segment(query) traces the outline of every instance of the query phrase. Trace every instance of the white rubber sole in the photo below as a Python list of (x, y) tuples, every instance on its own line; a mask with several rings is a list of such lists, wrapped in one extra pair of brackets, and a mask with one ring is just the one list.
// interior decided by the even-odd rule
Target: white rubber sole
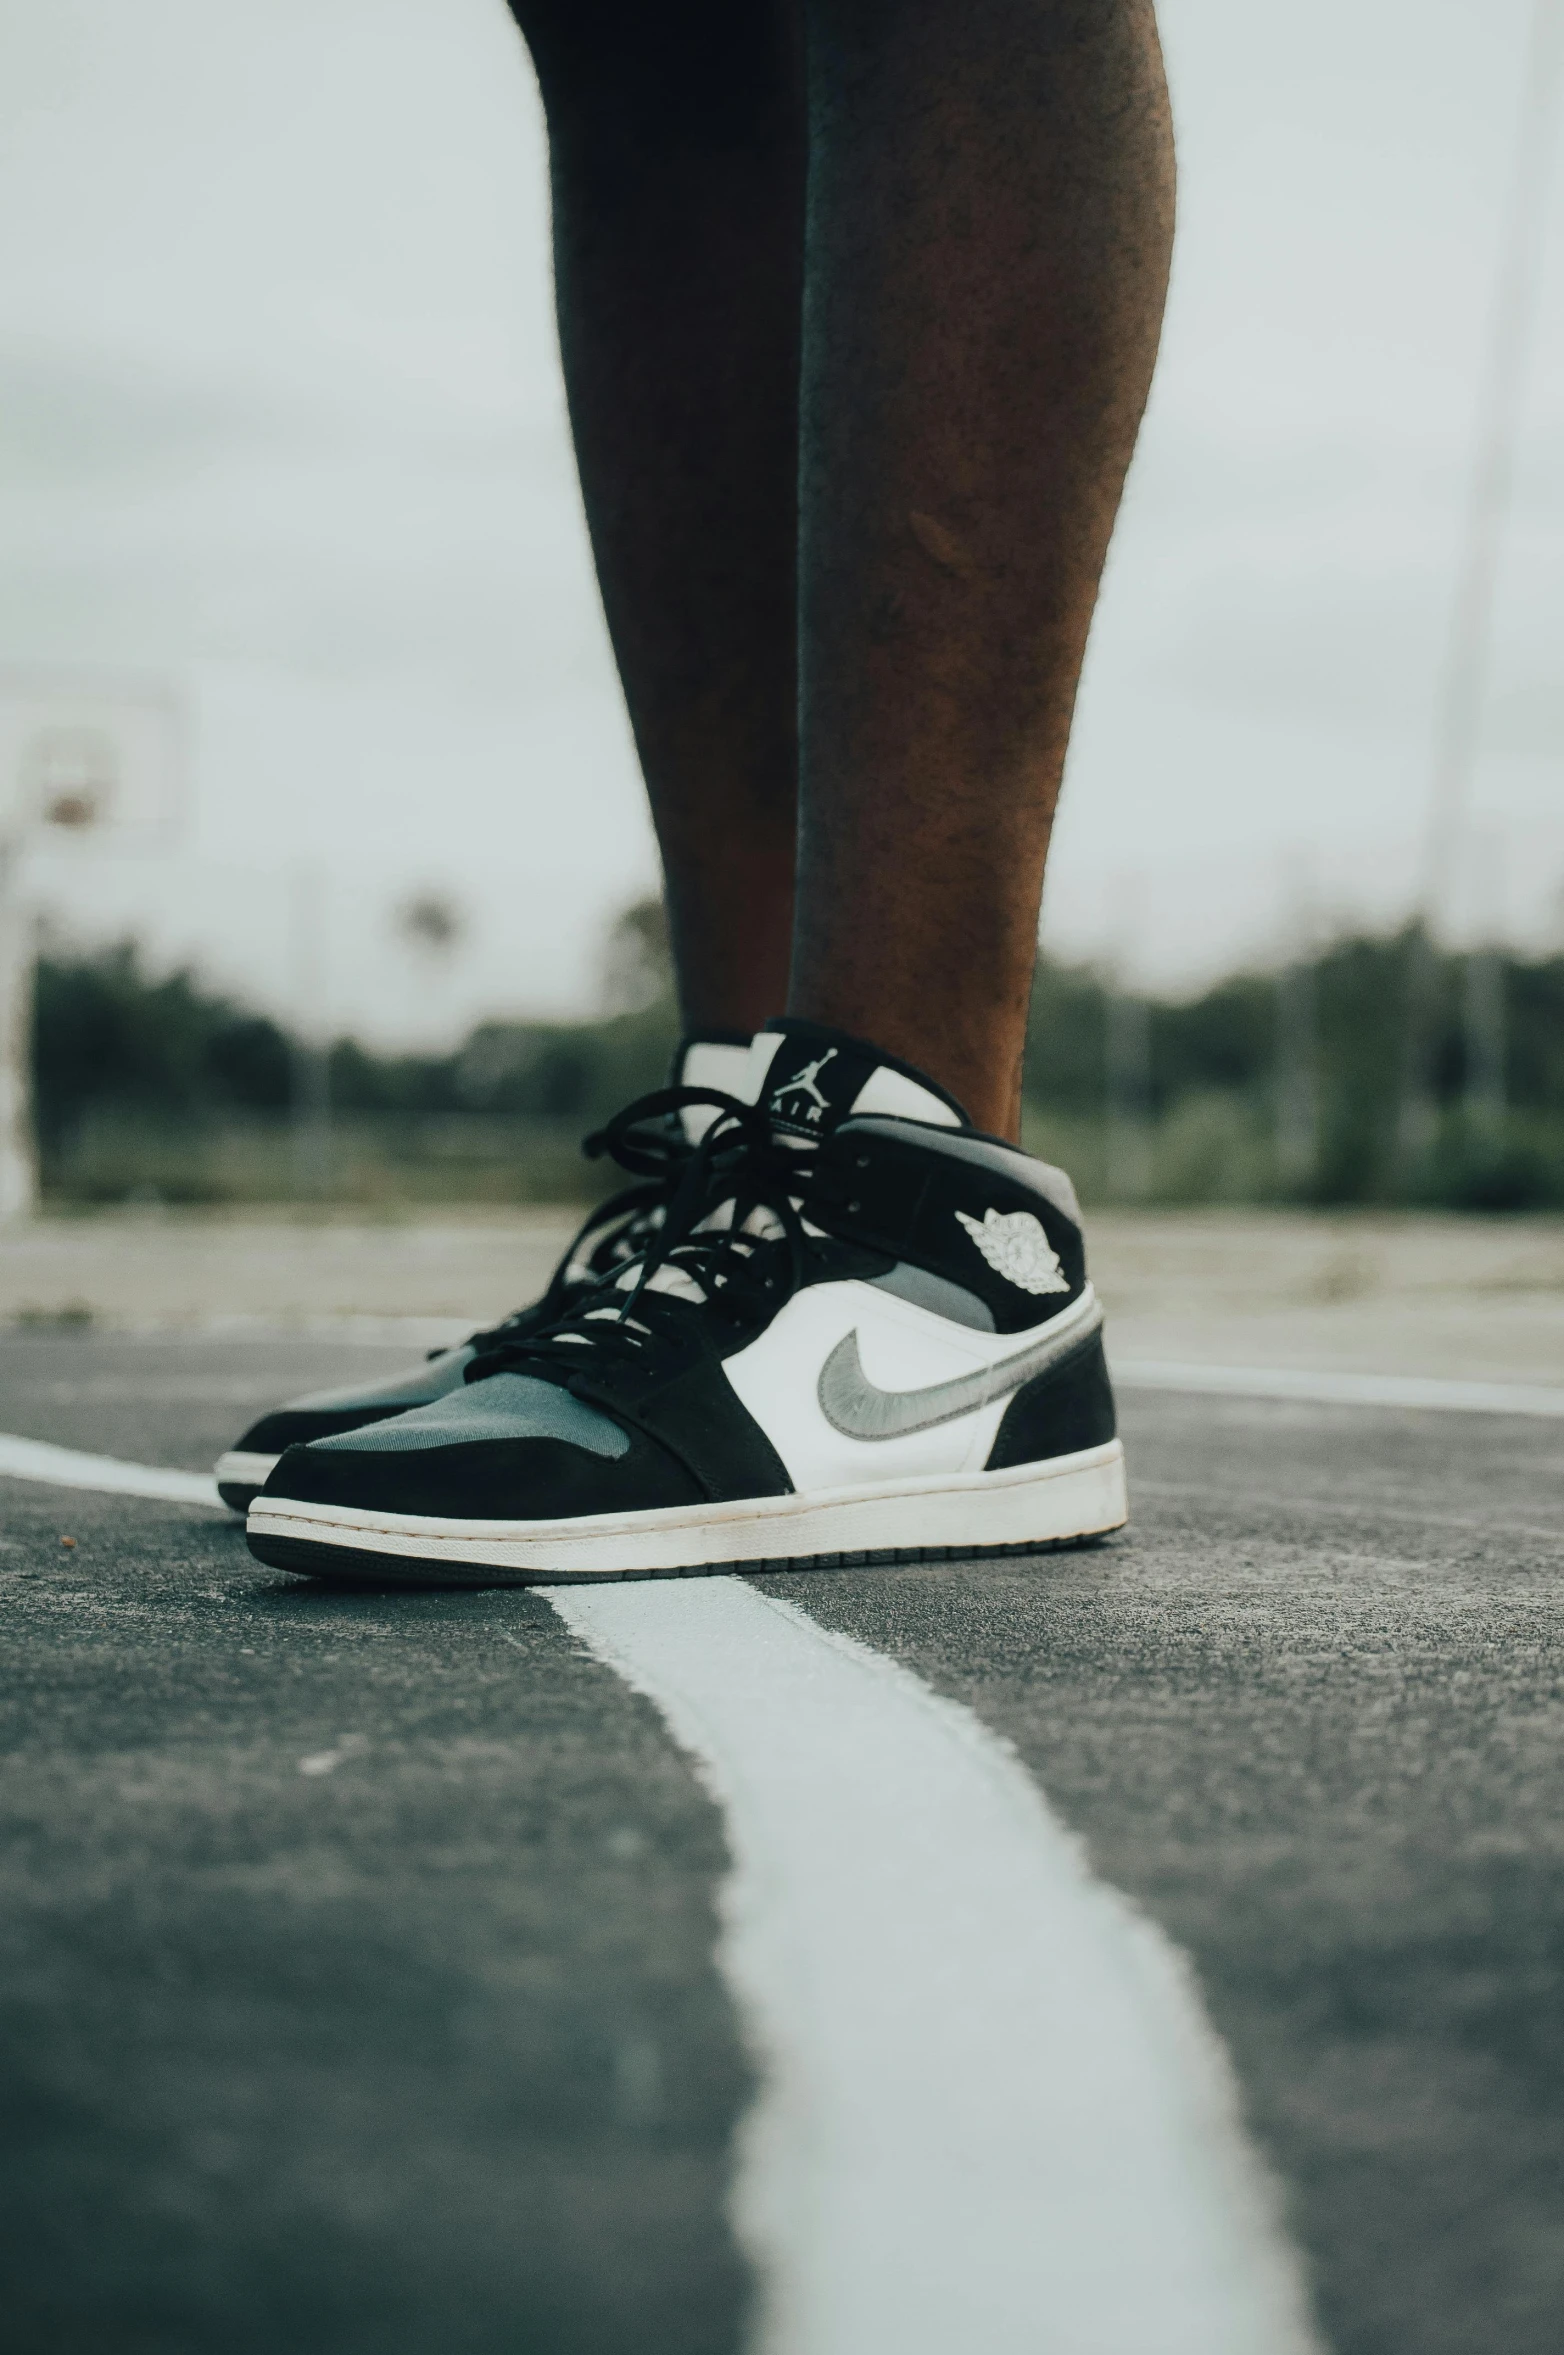
[(851, 1567), (868, 1561), (952, 1558), (1031, 1549), (1102, 1535), (1124, 1524), (1128, 1509), (1122, 1444), (1115, 1442), (1041, 1463), (971, 1474), (936, 1474), (889, 1484), (567, 1520), (499, 1522), (403, 1515), (261, 1496), (251, 1506), (247, 1527), (251, 1548), (262, 1561), (308, 1575), (433, 1583), (549, 1583), (688, 1575), (742, 1568)]
[(260, 1490), (280, 1459), (277, 1453), (268, 1454), (239, 1450), (228, 1450), (219, 1458), (213, 1473), (223, 1501), (239, 1512), (245, 1511), (255, 1494)]

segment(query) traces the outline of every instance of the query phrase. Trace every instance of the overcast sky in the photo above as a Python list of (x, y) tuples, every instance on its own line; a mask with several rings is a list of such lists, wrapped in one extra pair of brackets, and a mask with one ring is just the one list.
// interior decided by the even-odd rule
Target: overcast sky
[[(549, 308), (542, 142), (531, 76), (501, 0), (0, 0), (0, 664), (94, 666), (168, 678), (194, 715), (191, 819), (176, 855), (55, 854), (37, 867), (40, 892), (86, 930), (129, 929), (278, 1004), (290, 988), (289, 875), (316, 868), (331, 923), (316, 1010), (384, 1037), (436, 1037), (487, 1011), (567, 1011), (592, 1001), (607, 916), (654, 877), (652, 852), (578, 514)], [(1427, 795), (1431, 730), (1531, 0), (1319, 0), (1307, 12), (1236, 0), (1165, 0), (1162, 16), (1182, 145), (1182, 225), (1164, 356), (1095, 634), (1044, 918), (1058, 951), (1109, 955), (1154, 980), (1191, 983), (1233, 957), (1270, 954), (1305, 911), (1390, 920), (1410, 899)], [(1563, 933), (1564, 251), (1557, 171), (1474, 821), (1487, 846), (1463, 861), (1465, 909), (1536, 941)], [(418, 968), (390, 927), (399, 897), (436, 882), (470, 911), (469, 941), (448, 974)]]

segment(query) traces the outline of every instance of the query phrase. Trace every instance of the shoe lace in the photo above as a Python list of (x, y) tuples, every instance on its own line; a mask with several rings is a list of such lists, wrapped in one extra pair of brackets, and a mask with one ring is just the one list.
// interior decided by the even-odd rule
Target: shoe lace
[[(697, 1091), (668, 1087), (632, 1102), (603, 1129), (585, 1138), (582, 1149), (587, 1158), (598, 1158), (606, 1149), (640, 1173), (639, 1179), (596, 1204), (557, 1263), (543, 1294), (493, 1325), (469, 1334), (466, 1345), (484, 1354), (504, 1344), (520, 1325), (536, 1331), (552, 1323), (581, 1291), (634, 1258), (655, 1231), (682, 1168), (693, 1149), (676, 1115), (686, 1101), (704, 1101)], [(642, 1123), (654, 1121), (661, 1112), (663, 1125), (638, 1133)], [(444, 1353), (444, 1343), (427, 1352), (432, 1359)]]
[(708, 1310), (739, 1326), (756, 1320), (791, 1295), (806, 1275), (813, 1240), (802, 1211), (815, 1183), (814, 1153), (777, 1142), (767, 1113), (716, 1089), (673, 1088), (641, 1099), (586, 1142), (589, 1155), (609, 1154), (631, 1172), (658, 1168), (660, 1188), (673, 1178), (662, 1133), (646, 1123), (692, 1104), (713, 1108), (715, 1115), (696, 1146), (685, 1145), (677, 1178), (663, 1194), (664, 1213), (636, 1256), (571, 1296), (551, 1321), (514, 1334), (496, 1333), (465, 1371), (469, 1382), (503, 1369), (545, 1371), (555, 1379), (595, 1362), (641, 1357), (661, 1343), (690, 1336), (692, 1315)]

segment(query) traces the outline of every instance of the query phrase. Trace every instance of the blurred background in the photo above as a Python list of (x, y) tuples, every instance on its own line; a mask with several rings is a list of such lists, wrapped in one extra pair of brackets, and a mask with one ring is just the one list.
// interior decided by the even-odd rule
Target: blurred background
[[(674, 1030), (654, 858), (579, 512), (550, 314), (543, 140), (530, 69), (501, 0), (49, 0), (0, 0), (0, 1033), (31, 1078), (44, 1205), (565, 1201), (595, 1182), (574, 1151), (580, 1131), (661, 1075)], [(1182, 152), (1182, 223), (1163, 360), (1094, 635), (1048, 890), (1028, 1081), (1028, 1139), (1107, 1201), (1564, 1207), (1564, 269), (1556, 6), (1521, 0), (1325, 0), (1301, 15), (1228, 0), (1161, 0)], [(28, 1207), (27, 1155), (15, 1151), (0, 1196)]]

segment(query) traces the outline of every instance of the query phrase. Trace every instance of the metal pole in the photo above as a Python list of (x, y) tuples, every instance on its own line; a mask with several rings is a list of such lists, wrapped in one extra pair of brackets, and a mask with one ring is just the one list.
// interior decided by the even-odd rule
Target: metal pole
[(1464, 864), (1471, 902), (1463, 980), (1463, 1111), (1467, 1145), (1491, 1159), (1503, 1146), (1507, 1112), (1506, 1091), (1507, 1033), (1506, 975), (1503, 948), (1506, 908), (1502, 836), (1493, 828), (1469, 834)]
[(1544, 200), (1556, 112), (1554, 103), (1561, 65), (1561, 0), (1534, 0), (1512, 184), (1503, 227), (1485, 370), (1479, 397), (1472, 464), (1449, 634), (1435, 725), (1433, 774), (1406, 1008), (1406, 1049), (1397, 1143), (1401, 1176), (1411, 1175), (1426, 1153), (1434, 1130), (1431, 1071), (1437, 968), (1432, 944), (1444, 911), (1451, 864), (1470, 795), (1491, 661), (1495, 597), (1514, 470), (1514, 454), (1536, 312), (1544, 229)]
[(324, 998), (324, 931), (320, 874), (301, 861), (290, 870), (290, 941), (295, 1003), (291, 1100), (294, 1193), (298, 1198), (320, 1200), (329, 1192), (331, 1179), (331, 1123), (329, 1035)]
[(31, 918), (20, 887), (21, 845), (15, 838), (0, 838), (0, 1222), (28, 1217), (37, 1209), (38, 1177), (31, 1111), (32, 1096), (31, 1071), (34, 954)]
[(1276, 978), (1275, 1090), (1275, 1141), (1277, 1177), (1284, 1192), (1306, 1193), (1317, 1173), (1319, 1150), (1318, 1002), (1316, 965), (1320, 928), (1312, 877), (1305, 857), (1297, 852), (1287, 860), (1282, 880), (1283, 918), (1281, 931), (1288, 955)]
[(1464, 999), (1465, 1060), (1464, 1107), (1470, 1137), (1491, 1153), (1502, 1143), (1506, 1117), (1506, 1076), (1507, 1016), (1503, 952), (1490, 944), (1473, 949), (1466, 957)]
[(1306, 1192), (1315, 1176), (1318, 1158), (1316, 978), (1312, 959), (1303, 951), (1277, 974), (1277, 1077), (1276, 1132), (1277, 1170), (1284, 1190), (1290, 1193)]
[(1150, 1190), (1150, 1150), (1149, 1121), (1151, 1089), (1149, 1008), (1145, 1000), (1114, 989), (1106, 1004), (1107, 1177), (1109, 1194), (1117, 1200), (1141, 1201)]

